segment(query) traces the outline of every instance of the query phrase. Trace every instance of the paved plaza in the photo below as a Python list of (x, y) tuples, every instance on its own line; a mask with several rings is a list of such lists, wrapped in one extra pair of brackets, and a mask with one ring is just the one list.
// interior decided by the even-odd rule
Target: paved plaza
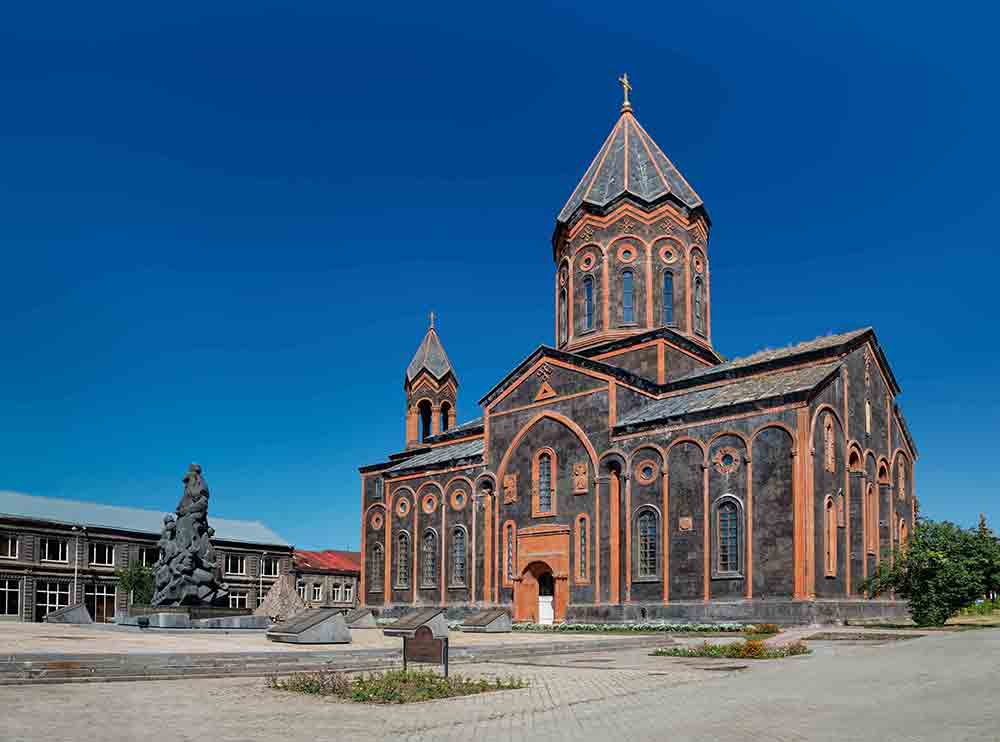
[(1000, 629), (934, 634), (900, 642), (815, 642), (813, 656), (766, 662), (657, 658), (624, 643), (619, 650), (546, 657), (461, 665), (456, 671), (477, 676), (518, 675), (531, 683), (527, 689), (395, 707), (364, 706), (270, 690), (261, 678), (246, 678), (0, 687), (0, 707), (4, 708), (4, 740), (69, 740), (95, 736), (107, 741), (145, 739), (158, 730), (173, 740), (354, 740), (362, 738), (420, 740), (612, 740), (878, 740), (1000, 740), (1000, 704), (996, 703), (1000, 657)]

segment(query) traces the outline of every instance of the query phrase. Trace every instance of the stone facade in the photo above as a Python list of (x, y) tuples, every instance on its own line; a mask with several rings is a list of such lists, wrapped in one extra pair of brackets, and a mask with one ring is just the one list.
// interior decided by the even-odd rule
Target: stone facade
[[(17, 511), (21, 501), (29, 503), (33, 515), (0, 514), (0, 620), (41, 621), (45, 614), (66, 605), (84, 601), (96, 622), (108, 622), (129, 605), (129, 596), (116, 586), (115, 570), (137, 561), (152, 567), (158, 557), (159, 529), (164, 513), (2, 493), (1, 511)], [(291, 569), (292, 547), (259, 524), (211, 518), (210, 522), (222, 534), (236, 535), (244, 525), (252, 539), (259, 535), (271, 543), (225, 538), (212, 539), (218, 556), (219, 580), (227, 584), (234, 601), (252, 610), (277, 578)], [(67, 504), (81, 517), (75, 525), (66, 521)], [(261, 574), (262, 559), (265, 563), (265, 574)]]
[(916, 505), (912, 472), (917, 453), (895, 400), (901, 391), (871, 327), (727, 361), (712, 347), (708, 214), (700, 199), (636, 120), (629, 104), (558, 219), (553, 239), (556, 344), (538, 348), (481, 399), (482, 418), (457, 427), (415, 424), (414, 387), (445, 391), (452, 410), (459, 385), (433, 325), (407, 370), (406, 450), (362, 469), (362, 604), (390, 613), (427, 605), (442, 605), (456, 614), (489, 606), (507, 606), (517, 620), (609, 619), (652, 618), (805, 620), (896, 612), (896, 604), (861, 600), (858, 585), (880, 560), (891, 560), (913, 527)]

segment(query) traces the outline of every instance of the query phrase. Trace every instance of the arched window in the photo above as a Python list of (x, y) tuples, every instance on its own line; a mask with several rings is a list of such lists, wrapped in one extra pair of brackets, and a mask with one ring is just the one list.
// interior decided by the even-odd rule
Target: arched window
[(866, 549), (869, 554), (876, 554), (878, 547), (878, 527), (876, 502), (874, 492), (874, 486), (869, 483), (865, 496), (865, 519)]
[(585, 327), (586, 331), (594, 328), (593, 318), (594, 302), (594, 288), (593, 279), (588, 275), (583, 282), (584, 291)]
[(438, 551), (437, 546), (437, 534), (432, 530), (426, 530), (423, 536), (421, 558), (422, 558), (421, 573), (422, 584), (426, 587), (434, 587), (437, 576)]
[(673, 325), (673, 303), (674, 299), (673, 284), (673, 274), (669, 271), (664, 271), (663, 276), (662, 299), (662, 320), (664, 325)]
[(567, 339), (568, 313), (567, 297), (565, 289), (561, 289), (559, 293), (559, 345), (566, 343)]
[(547, 453), (543, 453), (539, 459), (539, 509), (545, 511), (551, 510), (552, 501), (551, 492), (551, 456)]
[(701, 277), (695, 279), (694, 294), (694, 319), (695, 331), (698, 333), (704, 333), (703, 300), (703, 283)]
[(903, 518), (899, 518), (899, 543), (901, 548), (906, 546), (908, 538), (908, 528), (906, 522)]
[(452, 534), (452, 584), (458, 586), (465, 586), (466, 582), (466, 537), (465, 530), (460, 527), (455, 527)]
[(716, 514), (717, 571), (721, 574), (730, 574), (739, 573), (741, 569), (740, 538), (740, 510), (736, 502), (731, 499), (725, 499), (717, 506)]
[(515, 531), (513, 525), (507, 525), (506, 530), (506, 579), (508, 583), (512, 582), (514, 578), (515, 562), (514, 550), (515, 546)]
[(536, 452), (532, 461), (532, 517), (556, 515), (556, 456), (554, 450), (550, 448), (543, 448)]
[(397, 587), (402, 588), (408, 587), (410, 583), (410, 538), (407, 532), (400, 532), (397, 538), (397, 564), (396, 579)]
[(829, 472), (836, 472), (836, 465), (835, 442), (833, 419), (832, 415), (826, 414), (824, 422), (824, 457), (825, 469)]
[(627, 324), (635, 322), (634, 315), (634, 297), (633, 274), (631, 270), (627, 270), (622, 273), (622, 321)]
[(441, 403), (440, 414), (440, 432), (443, 433), (449, 429), (452, 412), (451, 406), (449, 402), (446, 401)]
[(577, 560), (576, 581), (579, 583), (586, 583), (589, 578), (589, 520), (587, 514), (582, 514), (577, 517), (576, 526), (576, 551)]
[(418, 409), (420, 417), (420, 425), (421, 435), (420, 440), (423, 441), (431, 436), (431, 431), (432, 409), (430, 401), (425, 399), (418, 404)]
[(872, 409), (870, 399), (866, 398), (865, 403), (865, 429), (866, 435), (871, 435), (872, 419)]
[(384, 564), (384, 551), (381, 544), (377, 543), (372, 545), (369, 551), (369, 558), (366, 573), (366, 578), (368, 590), (374, 592), (382, 591), (383, 586)]
[(838, 522), (835, 502), (833, 497), (827, 497), (825, 503), (824, 515), (825, 531), (825, 573), (827, 577), (835, 577), (837, 574), (837, 533)]
[(636, 537), (637, 575), (638, 579), (656, 578), (658, 571), (658, 563), (659, 541), (658, 515), (655, 510), (648, 508), (641, 510), (636, 521)]

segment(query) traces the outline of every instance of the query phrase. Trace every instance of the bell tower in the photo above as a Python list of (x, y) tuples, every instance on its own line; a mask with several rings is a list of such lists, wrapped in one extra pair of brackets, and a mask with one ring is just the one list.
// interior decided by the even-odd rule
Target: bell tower
[(422, 341), (407, 368), (404, 383), (404, 390), (406, 394), (406, 448), (420, 447), (427, 438), (445, 432), (454, 426), (458, 384), (456, 375), (435, 328), (435, 316), (433, 311), (430, 315), (430, 325)]
[(614, 127), (557, 218), (552, 242), (555, 268), (556, 347), (570, 351), (667, 327), (711, 349), (711, 324), (708, 250), (710, 222), (704, 203), (634, 116), (629, 96), (632, 86), (626, 74), (619, 79), (625, 95)]

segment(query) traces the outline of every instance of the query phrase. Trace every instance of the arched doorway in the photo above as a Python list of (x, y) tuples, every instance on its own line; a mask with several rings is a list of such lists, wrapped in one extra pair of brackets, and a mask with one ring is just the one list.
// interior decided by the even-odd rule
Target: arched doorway
[(538, 587), (538, 607), (537, 620), (539, 624), (551, 625), (554, 621), (554, 607), (555, 581), (551, 569), (539, 575), (537, 579)]
[(535, 623), (551, 624), (564, 619), (567, 598), (565, 578), (557, 578), (549, 564), (543, 561), (531, 561), (515, 582), (514, 607), (514, 618), (518, 621), (529, 621)]

